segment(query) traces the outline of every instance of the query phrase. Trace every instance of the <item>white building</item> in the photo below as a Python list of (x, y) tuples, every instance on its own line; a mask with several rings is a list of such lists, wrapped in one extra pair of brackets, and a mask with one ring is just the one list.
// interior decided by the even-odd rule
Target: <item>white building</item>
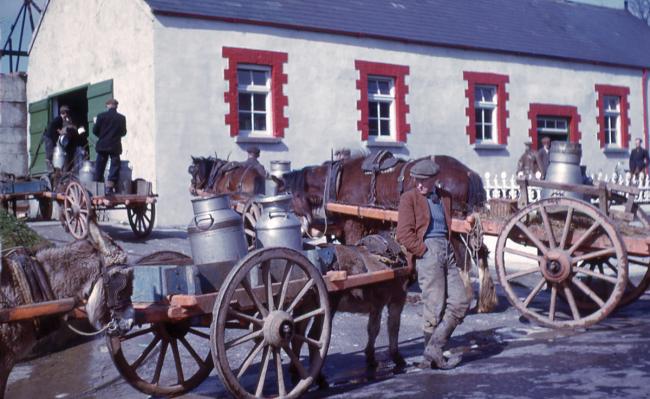
[(159, 224), (186, 224), (191, 214), (188, 189), (190, 155), (215, 155), (243, 160), (247, 146), (254, 144), (262, 148), (262, 163), (277, 159), (291, 160), (293, 168), (329, 160), (332, 149), (386, 147), (405, 157), (414, 158), (429, 154), (451, 154), (479, 172), (513, 171), (528, 139), (536, 146), (540, 135), (583, 143), (583, 163), (592, 171), (612, 171), (617, 161), (627, 162), (633, 137), (647, 137), (647, 68), (650, 64), (650, 29), (626, 11), (555, 0), (332, 0), (276, 1), (87, 0), (50, 0), (31, 46), (27, 92), (32, 152), (47, 122), (64, 102), (77, 110), (76, 119), (92, 128), (92, 118), (104, 108), (104, 101), (114, 95), (120, 102), (119, 111), (128, 116), (123, 158), (131, 161), (135, 176), (152, 180), (159, 196)]

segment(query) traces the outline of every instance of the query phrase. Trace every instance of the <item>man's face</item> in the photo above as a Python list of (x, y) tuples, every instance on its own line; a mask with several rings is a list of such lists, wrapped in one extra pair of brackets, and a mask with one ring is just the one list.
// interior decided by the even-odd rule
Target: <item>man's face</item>
[(550, 140), (546, 139), (542, 141), (544, 147), (547, 149), (550, 147)]
[(635, 141), (637, 149), (638, 148), (642, 147), (641, 146), (641, 140), (637, 139)]
[(430, 179), (417, 179), (416, 186), (419, 193), (423, 195), (427, 195), (432, 192), (434, 185), (434, 181), (431, 177)]

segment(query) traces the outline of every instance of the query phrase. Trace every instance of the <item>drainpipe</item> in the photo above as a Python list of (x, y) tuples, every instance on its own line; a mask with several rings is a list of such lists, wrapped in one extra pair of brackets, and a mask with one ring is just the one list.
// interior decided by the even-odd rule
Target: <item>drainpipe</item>
[[(649, 137), (648, 126), (648, 94), (647, 90), (648, 86), (648, 72), (646, 67), (643, 70), (642, 80), (643, 112), (643, 122), (644, 134), (645, 148), (648, 152), (649, 145), (648, 141)], [(646, 167), (646, 177), (648, 174), (648, 167)]]

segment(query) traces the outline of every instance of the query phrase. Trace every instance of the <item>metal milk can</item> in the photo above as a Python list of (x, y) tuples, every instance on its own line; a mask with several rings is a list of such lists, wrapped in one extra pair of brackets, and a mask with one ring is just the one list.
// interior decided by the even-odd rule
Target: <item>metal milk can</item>
[(286, 247), (298, 250), (302, 250), (302, 243), (301, 224), (292, 211), (291, 206), (292, 194), (283, 194), (275, 196), (265, 197), (257, 201), (262, 207), (261, 215), (256, 224), (256, 240), (258, 248), (271, 247)]
[(95, 167), (94, 165), (94, 161), (87, 160), (82, 163), (79, 173), (79, 179), (82, 184), (92, 184), (94, 181), (94, 171)]
[(216, 263), (225, 263), (225, 267), (231, 267), (248, 252), (244, 233), (242, 217), (230, 208), (230, 198), (225, 194), (212, 197), (192, 199), (192, 204), (194, 215), (188, 226), (188, 233), (194, 262), (196, 265)]
[(57, 143), (54, 145), (52, 161), (52, 165), (54, 168), (61, 169), (64, 167), (66, 154), (65, 155), (65, 150), (59, 145), (57, 140)]
[[(583, 184), (584, 179), (580, 165), (581, 155), (581, 144), (577, 143), (573, 143), (554, 141), (551, 144), (549, 158), (550, 162), (546, 174), (545, 180), (558, 183), (571, 184)], [(541, 198), (560, 197), (568, 197), (582, 200), (584, 198), (582, 194), (560, 190), (548, 189), (543, 189), (541, 193)]]
[(283, 175), (291, 170), (291, 162), (282, 160), (275, 160), (270, 162), (270, 169), (269, 176), (265, 182), (265, 191), (266, 195), (275, 195), (279, 194), (277, 185), (275, 181), (270, 177), (272, 176), (281, 179)]
[[(120, 160), (120, 167), (116, 189), (117, 193), (122, 194), (132, 194), (132, 169), (128, 160)], [(110, 157), (106, 165), (104, 172), (104, 181), (108, 181), (108, 177), (110, 169), (111, 163)]]

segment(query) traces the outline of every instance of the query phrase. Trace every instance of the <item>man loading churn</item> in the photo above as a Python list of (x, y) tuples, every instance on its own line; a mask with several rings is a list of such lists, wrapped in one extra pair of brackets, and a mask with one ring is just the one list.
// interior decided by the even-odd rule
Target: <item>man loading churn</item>
[(121, 162), (120, 157), (122, 151), (121, 138), (127, 134), (125, 116), (117, 112), (118, 101), (112, 98), (106, 101), (107, 111), (100, 113), (96, 118), (95, 124), (93, 128), (93, 134), (99, 138), (96, 144), (97, 159), (96, 157), (95, 181), (104, 182), (104, 172), (107, 162), (110, 156), (110, 165), (108, 178), (105, 191), (106, 195), (113, 195), (118, 182)]
[(417, 367), (428, 368), (451, 369), (460, 363), (461, 358), (457, 355), (447, 360), (443, 355), (443, 350), (454, 330), (462, 321), (469, 306), (469, 301), (456, 262), (456, 255), (450, 243), (451, 231), (451, 194), (442, 189), (434, 187), (434, 176), (439, 172), (439, 166), (430, 159), (424, 159), (415, 163), (410, 172), (411, 176), (416, 179), (416, 186), (401, 196), (398, 211), (397, 241), (405, 247), (408, 252), (409, 267), (413, 267), (414, 259), (417, 270), (419, 283), (422, 293), (425, 347), (422, 361)]

